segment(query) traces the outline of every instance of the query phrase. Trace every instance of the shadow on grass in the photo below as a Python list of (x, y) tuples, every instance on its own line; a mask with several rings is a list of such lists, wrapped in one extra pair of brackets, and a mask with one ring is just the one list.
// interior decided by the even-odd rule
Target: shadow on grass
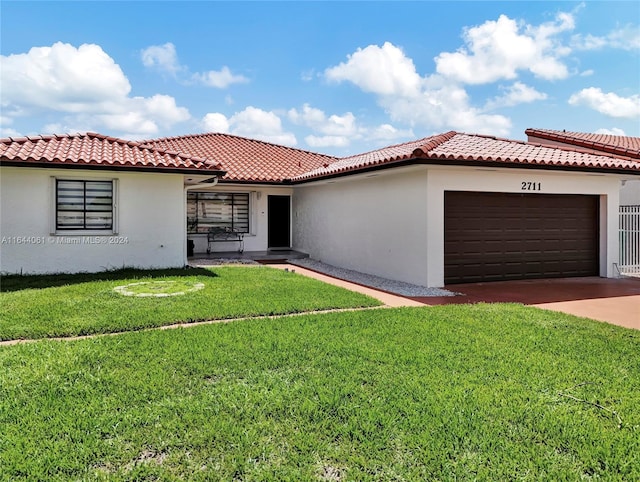
[(197, 276), (218, 277), (216, 273), (208, 269), (191, 267), (177, 268), (149, 270), (130, 268), (124, 268), (94, 273), (83, 273), (71, 274), (65, 273), (45, 275), (22, 275), (18, 274), (4, 275), (0, 281), (0, 292), (9, 292), (27, 289), (38, 289), (85, 283), (87, 282), (152, 278), (159, 278), (171, 276)]

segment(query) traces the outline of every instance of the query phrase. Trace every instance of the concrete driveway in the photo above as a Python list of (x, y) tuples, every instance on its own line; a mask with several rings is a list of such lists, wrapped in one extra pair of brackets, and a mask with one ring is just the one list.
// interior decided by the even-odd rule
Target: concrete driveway
[(566, 313), (610, 323), (628, 328), (640, 329), (640, 278), (611, 279), (596, 277), (526, 280), (450, 285), (444, 286), (447, 290), (460, 293), (456, 296), (438, 297), (407, 297), (383, 291), (323, 274), (316, 271), (288, 264), (276, 264), (270, 266), (282, 269), (293, 270), (300, 274), (374, 297), (390, 307), (477, 303), (513, 302)]
[(586, 277), (582, 278), (571, 278), (509, 281), (448, 285), (444, 288), (461, 294), (455, 297), (415, 298), (415, 300), (431, 305), (486, 302), (515, 302), (602, 321), (633, 329), (640, 329), (640, 279), (634, 278), (611, 279), (595, 277)]

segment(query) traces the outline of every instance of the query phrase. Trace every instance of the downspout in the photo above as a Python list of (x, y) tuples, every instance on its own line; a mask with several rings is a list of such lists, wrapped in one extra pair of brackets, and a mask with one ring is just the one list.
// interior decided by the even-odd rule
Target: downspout
[(188, 191), (198, 188), (214, 186), (218, 184), (219, 176), (214, 176), (214, 181), (210, 183), (202, 184), (203, 183), (188, 186), (184, 186), (183, 201), (183, 211), (184, 221), (183, 226), (185, 234), (183, 238), (183, 265), (186, 266), (188, 265), (187, 247), (187, 212), (186, 214), (187, 206), (187, 195)]

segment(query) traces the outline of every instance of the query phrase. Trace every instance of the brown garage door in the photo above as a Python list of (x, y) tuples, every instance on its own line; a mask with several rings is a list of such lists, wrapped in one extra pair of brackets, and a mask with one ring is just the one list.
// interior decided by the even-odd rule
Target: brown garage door
[(521, 194), (474, 192), (445, 192), (445, 284), (499, 280), (589, 276), (598, 275), (599, 244), (598, 239), (599, 201), (598, 196), (574, 195)]

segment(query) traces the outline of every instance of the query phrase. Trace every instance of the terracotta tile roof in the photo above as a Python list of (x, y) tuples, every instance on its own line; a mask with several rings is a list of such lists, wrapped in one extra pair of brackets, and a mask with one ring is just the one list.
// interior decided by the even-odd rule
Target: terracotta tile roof
[(449, 164), (454, 165), (482, 164), (529, 165), (529, 166), (608, 170), (628, 170), (640, 173), (640, 163), (612, 155), (602, 154), (591, 154), (574, 149), (545, 147), (524, 142), (479, 135), (463, 134), (452, 131), (446, 133), (362, 154), (341, 159), (327, 166), (296, 176), (293, 181), (302, 181), (363, 170), (376, 166), (389, 165), (400, 162)]
[(150, 169), (162, 171), (185, 172), (201, 171), (207, 174), (219, 175), (223, 173), (218, 165), (203, 158), (192, 157), (184, 154), (145, 147), (137, 143), (94, 133), (85, 134), (36, 136), (0, 139), (0, 158), (2, 163), (35, 166), (64, 166), (68, 165), (125, 169)]
[(329, 156), (228, 134), (214, 133), (201, 134), (149, 140), (143, 142), (145, 145), (211, 159), (220, 164), (227, 173), (223, 181), (264, 182), (279, 182), (325, 165), (335, 162), (337, 158)]
[(0, 139), (0, 160), (5, 164), (40, 166), (92, 166), (123, 169), (151, 169), (178, 172), (203, 172), (220, 175), (222, 169), (228, 173), (222, 180), (266, 183), (299, 182), (394, 165), (410, 163), (465, 165), (527, 165), (531, 166), (640, 173), (640, 163), (635, 159), (609, 153), (587, 153), (583, 147), (573, 148), (569, 146), (554, 147), (481, 135), (464, 134), (452, 131), (445, 133), (352, 156), (339, 158), (226, 134), (203, 134), (151, 140), (137, 143), (93, 133), (70, 135)]
[(450, 132), (448, 133), (390, 146), (361, 154), (341, 158), (327, 166), (323, 166), (295, 177), (294, 180), (300, 180), (313, 178), (321, 176), (333, 175), (345, 172), (364, 169), (383, 164), (389, 164), (394, 162), (403, 161), (415, 158), (414, 151), (424, 146), (442, 142), (452, 137), (456, 132)]
[(635, 162), (604, 154), (591, 154), (571, 149), (547, 147), (514, 140), (502, 139), (489, 136), (464, 134), (457, 133), (454, 137), (423, 154), (433, 159), (441, 159), (501, 163), (508, 163), (563, 167), (609, 169), (624, 170), (628, 169), (640, 171), (640, 165)]
[(562, 131), (530, 128), (525, 130), (527, 136), (545, 140), (567, 144), (580, 148), (605, 152), (634, 159), (640, 159), (640, 137), (620, 136), (613, 135)]

